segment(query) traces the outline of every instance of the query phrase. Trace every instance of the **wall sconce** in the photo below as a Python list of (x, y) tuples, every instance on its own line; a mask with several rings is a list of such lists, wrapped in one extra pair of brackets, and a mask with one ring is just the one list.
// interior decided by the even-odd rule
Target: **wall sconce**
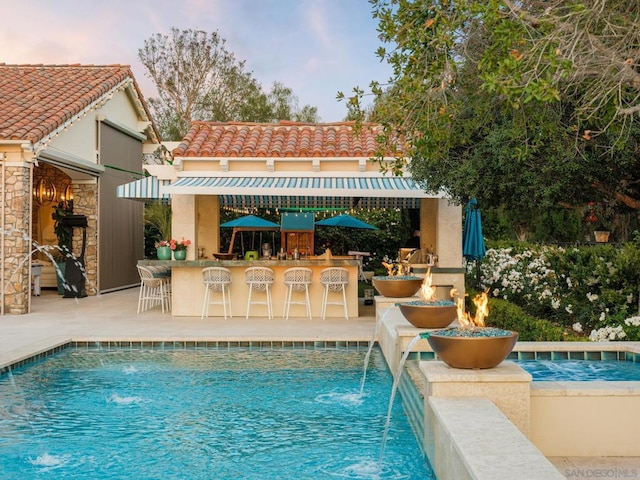
[(34, 198), (36, 202), (40, 205), (47, 203), (53, 202), (56, 198), (56, 188), (54, 184), (49, 179), (45, 178), (41, 178), (34, 189)]

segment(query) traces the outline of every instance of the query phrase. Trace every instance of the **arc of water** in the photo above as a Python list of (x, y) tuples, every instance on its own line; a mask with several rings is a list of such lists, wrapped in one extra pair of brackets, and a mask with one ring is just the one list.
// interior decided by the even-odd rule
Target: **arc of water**
[(386, 446), (392, 411), (393, 404), (398, 386), (404, 369), (404, 365), (414, 345), (421, 339), (421, 335), (416, 335), (409, 343), (400, 361), (395, 375), (388, 407), (387, 415), (383, 434), (380, 453), (378, 463), (379, 468), (381, 469)]
[(393, 304), (384, 311), (377, 322), (373, 335), (369, 343), (368, 349), (365, 357), (363, 370), (363, 374), (360, 387), (359, 396), (362, 397), (364, 389), (369, 362), (372, 350), (379, 331), (384, 319), (389, 312), (395, 305)]

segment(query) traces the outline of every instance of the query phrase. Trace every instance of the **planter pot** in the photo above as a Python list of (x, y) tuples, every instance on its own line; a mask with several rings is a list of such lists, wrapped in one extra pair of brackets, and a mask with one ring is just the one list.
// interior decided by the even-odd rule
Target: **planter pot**
[(455, 304), (447, 305), (443, 305), (423, 303), (404, 303), (399, 306), (401, 312), (407, 321), (417, 328), (436, 329), (441, 329), (450, 325), (457, 317), (457, 312)]
[(597, 243), (607, 243), (609, 239), (610, 233), (609, 231), (594, 231), (594, 238)]
[(468, 369), (482, 369), (493, 368), (500, 364), (510, 353), (515, 345), (518, 338), (518, 332), (502, 331), (508, 334), (501, 336), (466, 336), (446, 335), (439, 332), (429, 334), (427, 338), (433, 350), (444, 363), (453, 368)]
[(162, 247), (157, 247), (157, 256), (158, 260), (171, 260), (171, 248), (168, 246), (160, 246)]
[(413, 297), (421, 287), (423, 282), (422, 278), (414, 276), (374, 276), (372, 279), (372, 284), (382, 296), (393, 298)]
[(173, 253), (174, 259), (177, 260), (185, 260), (186, 258), (186, 250), (175, 250)]

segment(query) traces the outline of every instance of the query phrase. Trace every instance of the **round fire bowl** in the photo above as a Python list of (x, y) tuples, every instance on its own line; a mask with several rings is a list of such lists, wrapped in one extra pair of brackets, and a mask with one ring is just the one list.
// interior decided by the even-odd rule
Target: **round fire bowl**
[(518, 332), (510, 332), (509, 336), (473, 336), (467, 337), (432, 334), (428, 337), (428, 341), (434, 351), (442, 361), (452, 368), (469, 369), (482, 369), (493, 368), (500, 364), (510, 353), (515, 345), (518, 338)]
[(417, 328), (436, 329), (444, 328), (451, 324), (457, 317), (456, 305), (449, 306), (431, 305), (426, 304), (424, 305), (400, 304), (399, 307), (401, 312), (407, 321)]
[(381, 295), (391, 298), (399, 298), (410, 297), (416, 294), (421, 287), (423, 282), (422, 278), (414, 276), (374, 276), (372, 279), (372, 284)]

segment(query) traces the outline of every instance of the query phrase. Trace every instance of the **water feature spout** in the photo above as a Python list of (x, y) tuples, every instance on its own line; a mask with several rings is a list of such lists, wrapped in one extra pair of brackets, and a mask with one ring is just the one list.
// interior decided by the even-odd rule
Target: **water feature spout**
[(378, 463), (380, 468), (382, 467), (382, 463), (386, 446), (392, 411), (392, 409), (396, 393), (404, 369), (404, 365), (414, 345), (422, 338), (420, 334), (418, 334), (408, 344), (398, 365), (395, 375), (388, 407), (387, 415), (383, 435)]
[(367, 371), (372, 350), (379, 331), (384, 319), (389, 312), (395, 305), (391, 305), (384, 311), (377, 322), (373, 335), (369, 343), (368, 349), (365, 357), (363, 370), (363, 374), (361, 382), (359, 396), (363, 396), (364, 387), (366, 379)]

